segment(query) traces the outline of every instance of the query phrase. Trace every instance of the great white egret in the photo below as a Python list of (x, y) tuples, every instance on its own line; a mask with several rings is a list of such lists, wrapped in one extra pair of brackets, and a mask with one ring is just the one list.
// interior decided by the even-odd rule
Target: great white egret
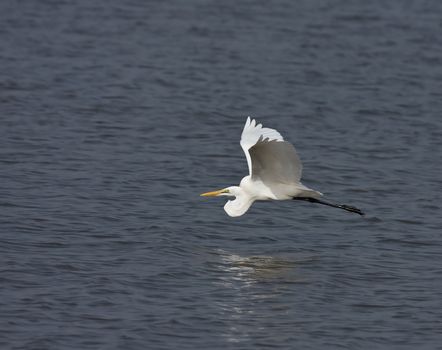
[(322, 193), (309, 188), (301, 183), (302, 165), (299, 157), (293, 145), (283, 139), (280, 133), (273, 129), (265, 128), (254, 120), (248, 117), (241, 136), (240, 144), (245, 153), (247, 159), (249, 174), (242, 179), (239, 186), (232, 186), (219, 190), (201, 194), (201, 196), (222, 196), (237, 197), (233, 200), (228, 200), (223, 208), (229, 216), (235, 217), (243, 215), (256, 200), (287, 200), (296, 199), (331, 206), (362, 215), (365, 215), (361, 210), (352, 206), (336, 204), (320, 200)]

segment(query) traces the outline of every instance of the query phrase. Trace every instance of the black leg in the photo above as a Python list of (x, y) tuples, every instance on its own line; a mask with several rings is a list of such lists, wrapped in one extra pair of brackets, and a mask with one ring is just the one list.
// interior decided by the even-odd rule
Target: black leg
[(336, 204), (328, 202), (314, 198), (306, 197), (294, 197), (293, 200), (302, 200), (307, 201), (312, 203), (316, 203), (342, 209), (347, 211), (356, 213), (360, 215), (364, 215), (364, 214), (361, 210), (357, 208), (352, 206)]

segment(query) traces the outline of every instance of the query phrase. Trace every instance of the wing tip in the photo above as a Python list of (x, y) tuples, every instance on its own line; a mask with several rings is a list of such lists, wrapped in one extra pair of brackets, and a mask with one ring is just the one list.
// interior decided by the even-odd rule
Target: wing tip
[(252, 116), (248, 116), (245, 124), (246, 127), (262, 127), (262, 125), (257, 123), (256, 119), (251, 117)]
[(263, 133), (264, 133), (264, 139), (272, 140), (280, 142), (284, 141), (284, 139), (280, 133), (276, 130), (275, 129), (265, 128), (262, 124), (257, 122), (256, 119), (255, 119), (250, 116), (248, 116), (245, 124), (243, 132), (247, 130)]

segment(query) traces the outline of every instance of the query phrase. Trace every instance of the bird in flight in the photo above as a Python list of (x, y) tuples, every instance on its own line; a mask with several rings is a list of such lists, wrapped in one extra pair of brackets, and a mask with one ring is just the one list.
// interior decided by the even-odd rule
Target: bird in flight
[(242, 179), (239, 186), (232, 186), (219, 190), (201, 194), (201, 196), (211, 197), (222, 196), (235, 197), (234, 201), (229, 199), (223, 208), (230, 217), (240, 216), (246, 213), (255, 200), (299, 200), (326, 205), (362, 215), (365, 215), (361, 210), (353, 206), (330, 203), (320, 199), (323, 194), (303, 185), (300, 181), (302, 173), (302, 163), (293, 145), (283, 139), (280, 133), (276, 130), (264, 127), (255, 120), (248, 117), (241, 136), (240, 144), (247, 159), (249, 174)]

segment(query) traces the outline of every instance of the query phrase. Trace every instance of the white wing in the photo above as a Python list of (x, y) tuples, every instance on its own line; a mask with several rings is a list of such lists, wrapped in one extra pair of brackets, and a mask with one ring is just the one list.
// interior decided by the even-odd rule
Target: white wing
[(247, 159), (249, 170), (250, 175), (252, 175), (252, 164), (249, 152), (249, 149), (255, 145), (260, 139), (267, 139), (271, 140), (284, 141), (283, 138), (278, 131), (268, 128), (263, 128), (261, 124), (256, 124), (256, 120), (248, 117), (245, 124), (241, 137), (240, 145), (243, 149)]
[(248, 163), (250, 176), (253, 178), (259, 177), (264, 183), (279, 183), (290, 184), (299, 182), (302, 174), (302, 165), (294, 147), (290, 143), (285, 141), (278, 131), (268, 128), (263, 128), (261, 124), (257, 125), (255, 120), (252, 120), (248, 117), (242, 134), (240, 143), (245, 153)]

